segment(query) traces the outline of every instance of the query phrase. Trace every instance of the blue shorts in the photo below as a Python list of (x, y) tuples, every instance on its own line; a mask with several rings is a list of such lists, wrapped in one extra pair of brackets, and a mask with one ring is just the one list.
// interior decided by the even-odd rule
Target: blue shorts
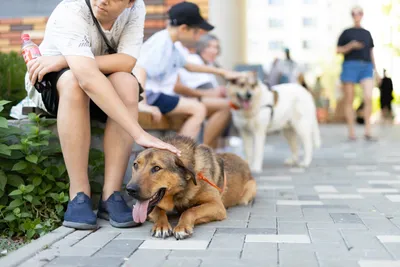
[(340, 78), (343, 83), (358, 83), (363, 80), (369, 78), (373, 79), (373, 64), (370, 62), (354, 60), (350, 60), (348, 61), (344, 61)]
[(179, 102), (179, 96), (168, 95), (166, 94), (160, 93), (157, 98), (151, 105), (156, 106), (161, 110), (159, 111), (163, 114), (166, 114), (170, 112), (175, 109)]

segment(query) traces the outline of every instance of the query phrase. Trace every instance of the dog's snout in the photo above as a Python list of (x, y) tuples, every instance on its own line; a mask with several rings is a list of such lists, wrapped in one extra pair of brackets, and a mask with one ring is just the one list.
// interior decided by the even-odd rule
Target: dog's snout
[(253, 96), (252, 95), (248, 90), (246, 93), (246, 98), (249, 99)]
[(139, 185), (136, 183), (134, 184), (128, 184), (126, 189), (129, 195), (135, 198), (138, 198), (139, 197), (140, 189)]

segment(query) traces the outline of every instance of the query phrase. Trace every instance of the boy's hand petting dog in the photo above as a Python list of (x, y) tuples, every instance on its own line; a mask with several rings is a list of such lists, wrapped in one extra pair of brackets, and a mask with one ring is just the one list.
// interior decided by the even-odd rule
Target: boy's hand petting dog
[(155, 137), (151, 135), (143, 130), (138, 136), (134, 138), (137, 144), (145, 148), (156, 148), (161, 149), (168, 150), (175, 154), (179, 156), (181, 156), (181, 152), (177, 148), (170, 144), (166, 143)]

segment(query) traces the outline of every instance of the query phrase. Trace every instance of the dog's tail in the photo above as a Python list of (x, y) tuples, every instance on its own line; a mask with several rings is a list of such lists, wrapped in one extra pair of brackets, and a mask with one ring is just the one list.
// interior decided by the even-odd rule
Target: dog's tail
[(321, 144), (321, 139), (319, 127), (318, 121), (316, 116), (315, 115), (315, 119), (313, 123), (312, 130), (312, 136), (315, 148), (320, 148)]

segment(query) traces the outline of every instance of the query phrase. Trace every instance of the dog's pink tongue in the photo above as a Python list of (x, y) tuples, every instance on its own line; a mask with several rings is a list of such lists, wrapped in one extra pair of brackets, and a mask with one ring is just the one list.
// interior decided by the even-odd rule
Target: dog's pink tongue
[(250, 105), (249, 101), (243, 101), (242, 104), (244, 109), (249, 109)]
[(147, 213), (149, 202), (149, 200), (147, 200), (142, 202), (138, 200), (134, 206), (132, 213), (133, 218), (136, 223), (143, 223), (145, 222), (147, 217)]

